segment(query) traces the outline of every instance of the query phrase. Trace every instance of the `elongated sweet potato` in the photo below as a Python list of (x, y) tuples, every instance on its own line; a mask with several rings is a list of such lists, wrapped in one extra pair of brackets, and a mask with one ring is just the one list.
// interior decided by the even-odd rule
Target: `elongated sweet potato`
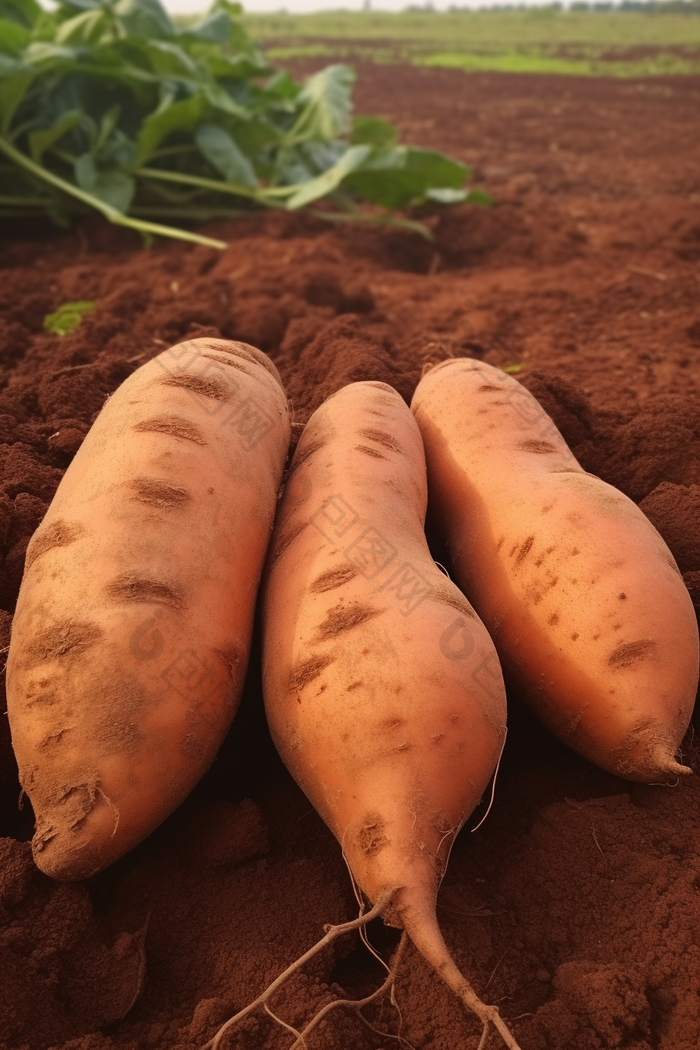
[(286, 398), (275, 368), (260, 351), (240, 343), (205, 338), (177, 345), (137, 370), (107, 402), (61, 482), (46, 517), (30, 543), (12, 633), (7, 675), (9, 717), (22, 785), (36, 812), (34, 855), (39, 868), (58, 879), (78, 879), (99, 871), (140, 841), (180, 803), (209, 766), (236, 712), (247, 663), (257, 589), (271, 530), (290, 432)]
[(423, 529), (427, 498), (424, 456), (419, 431), (400, 395), (382, 383), (364, 382), (344, 387), (316, 411), (303, 432), (280, 509), (264, 584), (264, 690), (267, 715), (274, 741), (288, 768), (338, 839), (356, 883), (373, 903), (397, 886), (388, 921), (403, 928), (444, 979), (483, 1020), (503, 1025), (496, 1012), (480, 1003), (450, 957), (438, 927), (435, 910), (437, 889), (455, 836), (480, 799), (497, 763), (505, 735), (505, 696), (499, 664), (487, 632), (460, 591), (442, 574), (430, 556)]
[(698, 684), (698, 631), (692, 603), (669, 549), (643, 513), (623, 493), (582, 470), (549, 417), (519, 382), (479, 361), (462, 359), (442, 363), (423, 376), (411, 405), (425, 442), (432, 509), (447, 539), (457, 580), (490, 630), (503, 664), (504, 673), (551, 731), (572, 748), (609, 771), (634, 781), (657, 782), (691, 770), (675, 759), (690, 718)]

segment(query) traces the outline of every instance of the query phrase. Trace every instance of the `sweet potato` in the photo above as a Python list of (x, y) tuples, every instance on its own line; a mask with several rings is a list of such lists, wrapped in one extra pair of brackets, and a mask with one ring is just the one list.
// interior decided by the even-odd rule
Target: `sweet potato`
[(584, 471), (543, 409), (521, 384), (499, 370), (475, 360), (445, 361), (426, 373), (415, 392), (412, 407), (425, 443), (432, 513), (445, 534), (456, 579), (490, 630), (508, 680), (556, 737), (608, 771), (631, 780), (657, 782), (691, 771), (675, 759), (691, 715), (698, 682), (698, 631), (692, 603), (669, 549), (643, 513), (620, 491)]
[(140, 841), (183, 800), (211, 763), (236, 711), (247, 664), (257, 589), (271, 530), (290, 433), (286, 398), (274, 366), (255, 348), (225, 340), (201, 339), (177, 345), (141, 367), (108, 400), (62, 480), (44, 520), (30, 542), (13, 626), (7, 673), (9, 718), (22, 786), (35, 810), (34, 858), (43, 871), (59, 879), (81, 879), (105, 867)]
[(424, 455), (419, 431), (400, 395), (382, 383), (364, 382), (348, 385), (325, 402), (310, 419), (298, 444), (274, 533), (263, 588), (263, 677), (266, 711), (273, 739), (290, 771), (338, 839), (357, 886), (374, 904), (396, 886), (387, 921), (402, 927), (443, 978), (483, 1020), (504, 1025), (493, 1009), (480, 1003), (450, 957), (436, 920), (436, 894), (455, 836), (480, 799), (496, 767), (505, 736), (505, 694), (499, 665), (489, 636), (468, 602), (431, 559), (423, 529), (427, 498)]

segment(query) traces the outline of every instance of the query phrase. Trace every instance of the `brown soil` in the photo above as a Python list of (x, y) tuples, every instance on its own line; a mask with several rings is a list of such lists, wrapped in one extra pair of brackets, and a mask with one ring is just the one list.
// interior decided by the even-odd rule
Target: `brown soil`
[[(700, 139), (697, 134), (700, 79), (609, 81), (487, 75), (369, 66), (361, 69), (357, 107), (396, 119), (406, 139), (443, 148), (475, 164), (477, 180), (498, 198), (491, 210), (462, 207), (426, 216), (436, 235), (432, 244), (400, 231), (331, 226), (315, 218), (270, 214), (210, 229), (230, 241), (226, 253), (169, 243), (142, 252), (132, 237), (91, 220), (74, 232), (3, 230), (0, 292), (0, 648), (6, 646), (28, 538), (41, 519), (63, 472), (106, 397), (137, 365), (186, 334), (217, 332), (262, 346), (281, 369), (299, 422), (333, 390), (355, 379), (385, 380), (409, 398), (424, 362), (452, 353), (523, 366), (522, 379), (552, 414), (583, 464), (639, 501), (673, 548), (696, 602), (700, 606)], [(193, 1050), (321, 935), (323, 924), (352, 918), (357, 909), (339, 847), (281, 766), (266, 732), (262, 711), (257, 640), (241, 713), (214, 766), (187, 804), (130, 855), (84, 885), (61, 886), (35, 871), (30, 857), (31, 813), (17, 806), (18, 791), (6, 729), (0, 726), (0, 1012), (2, 1050)], [(624, 783), (574, 756), (535, 724), (512, 696), (509, 737), (492, 812), (477, 834), (459, 836), (438, 904), (442, 927), (456, 959), (485, 1000), (498, 1003), (525, 1050), (694, 1050), (700, 1043), (700, 777), (671, 789)], [(394, 1007), (368, 1009), (372, 1030), (348, 1009), (332, 1014), (310, 1041), (310, 1050), (374, 1050), (397, 1045), (395, 1033), (417, 1050), (477, 1050), (478, 1027), (411, 949), (400, 966)], [(308, 966), (273, 1004), (288, 1023), (298, 1024), (335, 996), (360, 997), (382, 982), (382, 971), (356, 939), (348, 938)], [(64, 301), (93, 298), (99, 305), (74, 334), (61, 338), (42, 331), (42, 317)], [(280, 1050), (294, 1041), (263, 1013), (226, 1045), (244, 1050)], [(396, 936), (379, 926), (370, 935), (383, 952), (391, 952)], [(683, 758), (698, 770), (700, 757), (691, 734)]]

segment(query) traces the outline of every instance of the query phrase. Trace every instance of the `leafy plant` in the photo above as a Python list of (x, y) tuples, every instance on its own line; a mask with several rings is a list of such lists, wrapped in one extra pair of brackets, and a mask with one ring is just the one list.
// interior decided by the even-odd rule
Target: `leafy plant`
[[(273, 70), (239, 23), (240, 6), (225, 0), (216, 0), (206, 15), (194, 24), (177, 28), (158, 0), (63, 0), (54, 12), (43, 11), (36, 0), (0, 0), (0, 214), (28, 215), (42, 210), (63, 224), (75, 213), (94, 208), (112, 222), (141, 231), (144, 235), (161, 234), (222, 247), (222, 242), (162, 223), (157, 220), (198, 221), (235, 215), (251, 207), (297, 209), (329, 197), (340, 211), (323, 213), (329, 218), (392, 221), (425, 231), (420, 224), (387, 216), (388, 211), (430, 201), (445, 203), (466, 200), (470, 192), (463, 185), (470, 172), (464, 165), (433, 151), (399, 145), (394, 127), (375, 117), (352, 117), (353, 70), (334, 64), (298, 84), (287, 72)], [(385, 210), (369, 214), (358, 209), (362, 200)]]
[(89, 301), (76, 301), (63, 303), (56, 311), (45, 316), (43, 323), (45, 329), (60, 336), (72, 333), (80, 325), (83, 315), (93, 312), (97, 303)]

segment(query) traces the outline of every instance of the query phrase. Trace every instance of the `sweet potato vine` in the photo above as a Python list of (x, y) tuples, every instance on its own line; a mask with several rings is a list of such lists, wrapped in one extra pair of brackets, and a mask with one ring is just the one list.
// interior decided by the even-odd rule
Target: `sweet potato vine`
[[(352, 117), (353, 69), (333, 64), (298, 84), (288, 72), (273, 70), (237, 20), (242, 8), (228, 0), (216, 0), (202, 20), (183, 27), (176, 26), (158, 0), (63, 0), (53, 12), (44, 11), (35, 0), (0, 0), (0, 215), (21, 216), (45, 212), (64, 225), (74, 215), (95, 209), (112, 222), (138, 230), (145, 236), (159, 234), (221, 247), (223, 243), (185, 229), (180, 225), (236, 216), (253, 207), (293, 210), (327, 199), (320, 213), (330, 219), (397, 222), (427, 234), (426, 226), (391, 213), (423, 202), (457, 203), (477, 194), (463, 186), (470, 173), (464, 165), (437, 152), (400, 145), (394, 127), (377, 117)], [(374, 207), (360, 210), (362, 201)]]

